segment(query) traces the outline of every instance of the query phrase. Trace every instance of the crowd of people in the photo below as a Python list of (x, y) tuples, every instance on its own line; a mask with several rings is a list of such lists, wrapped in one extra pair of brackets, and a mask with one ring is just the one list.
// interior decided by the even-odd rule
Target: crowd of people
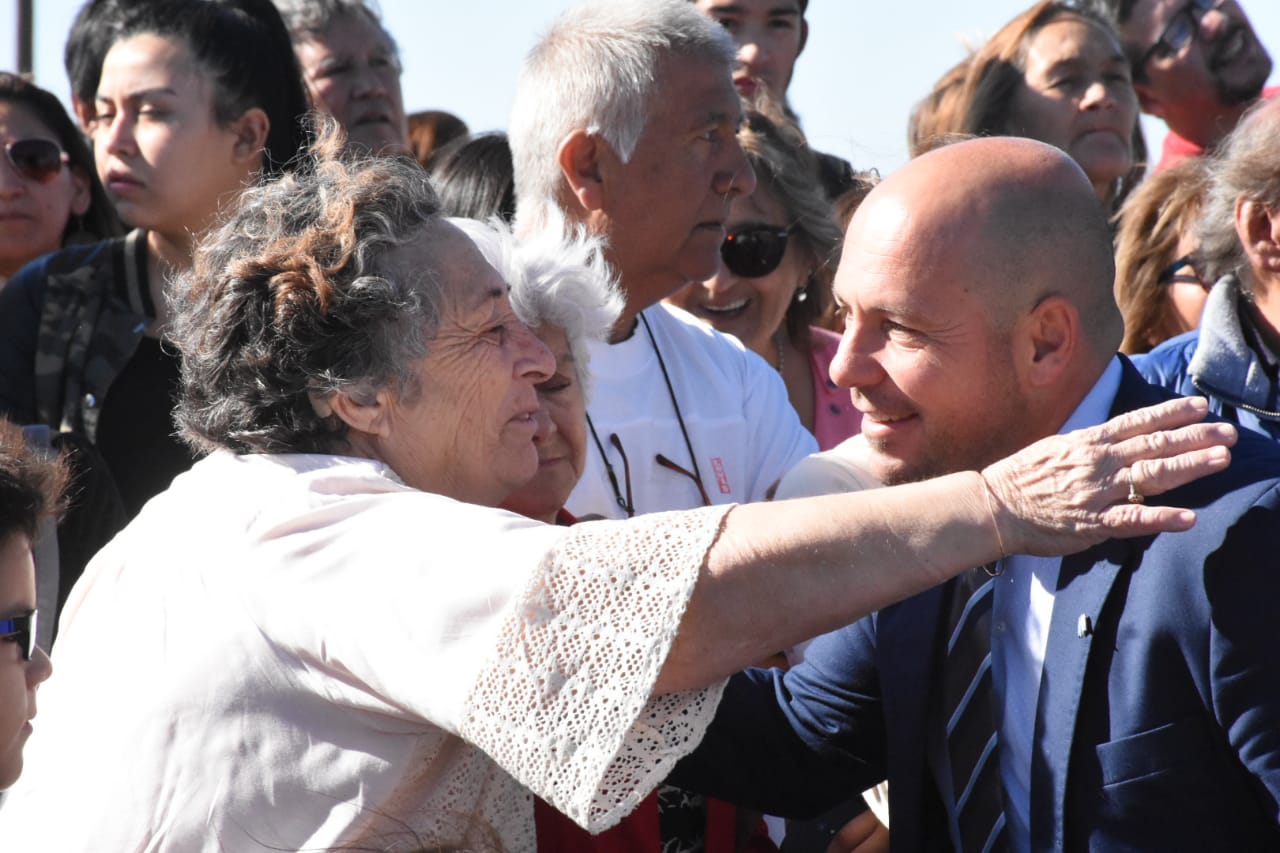
[[(921, 92), (906, 129), (913, 159), (890, 175), (811, 148), (786, 93), (808, 37), (808, 0), (584, 0), (566, 9), (525, 58), (506, 130), (477, 131), (442, 109), (408, 114), (400, 84), (400, 48), (365, 0), (86, 0), (66, 40), (71, 110), (29, 79), (0, 72), (0, 743), (0, 844), (41, 851), (350, 850), (651, 853), (1274, 849), (1280, 845), (1280, 524), (1280, 102), (1266, 86), (1272, 61), (1237, 0), (1039, 0)], [(1169, 126), (1161, 156), (1148, 158), (1139, 111)]]

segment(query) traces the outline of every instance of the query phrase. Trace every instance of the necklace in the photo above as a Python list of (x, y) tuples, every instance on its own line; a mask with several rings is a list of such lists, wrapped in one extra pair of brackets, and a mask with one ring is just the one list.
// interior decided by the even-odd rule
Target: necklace
[(774, 333), (773, 339), (777, 352), (777, 363), (776, 368), (778, 373), (782, 375), (784, 370), (785, 362), (785, 353), (784, 340), (781, 332), (781, 328)]
[[(689, 475), (697, 487), (706, 505), (710, 505), (702, 480), (697, 460), (665, 362), (648, 320), (641, 312), (638, 317), (644, 328), (657, 360), (692, 466), (692, 472), (682, 472)], [(602, 459), (617, 504), (629, 517), (633, 517), (636, 512), (631, 492), (629, 464), (620, 439), (616, 433), (610, 434), (610, 442), (618, 451), (623, 460), (626, 494), (624, 498), (615, 470), (610, 461), (589, 413), (586, 418), (593, 441)], [(674, 468), (668, 459), (659, 453), (656, 462), (664, 467)]]

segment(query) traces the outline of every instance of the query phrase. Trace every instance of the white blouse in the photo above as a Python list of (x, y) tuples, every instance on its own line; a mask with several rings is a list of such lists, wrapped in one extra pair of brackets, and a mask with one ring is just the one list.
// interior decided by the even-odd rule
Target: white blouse
[(379, 462), (332, 456), (237, 456), (217, 453), (181, 476), (93, 561), (68, 601), (54, 653), (54, 676), (42, 689), (24, 774), (0, 811), (4, 849), (83, 851), (409, 850), (424, 844), (498, 846), (507, 853), (535, 850), (530, 789), (588, 828), (605, 829), (626, 814), (702, 736), (723, 687), (649, 697), (726, 507), (559, 528), (411, 489)]

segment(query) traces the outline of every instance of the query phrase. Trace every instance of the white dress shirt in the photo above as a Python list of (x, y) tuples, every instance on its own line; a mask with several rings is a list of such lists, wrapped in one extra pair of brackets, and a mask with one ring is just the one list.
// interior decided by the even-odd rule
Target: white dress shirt
[[(1019, 853), (1030, 850), (1030, 783), (1037, 704), (1061, 558), (1015, 555), (1003, 561), (1003, 573), (994, 588), (992, 628), (992, 670), (997, 712), (1001, 717), (999, 727), (999, 754), (1001, 775), (1006, 795), (1006, 816), (1011, 849)], [(1106, 422), (1120, 384), (1122, 371), (1119, 359), (1115, 358), (1060, 430), (1060, 434)]]

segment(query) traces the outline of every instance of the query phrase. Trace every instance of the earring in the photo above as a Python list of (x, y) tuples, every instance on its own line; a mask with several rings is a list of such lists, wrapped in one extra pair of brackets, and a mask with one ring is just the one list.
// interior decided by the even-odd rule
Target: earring
[(808, 291), (808, 283), (795, 292), (794, 301), (798, 303), (804, 303), (808, 297), (807, 289)]

